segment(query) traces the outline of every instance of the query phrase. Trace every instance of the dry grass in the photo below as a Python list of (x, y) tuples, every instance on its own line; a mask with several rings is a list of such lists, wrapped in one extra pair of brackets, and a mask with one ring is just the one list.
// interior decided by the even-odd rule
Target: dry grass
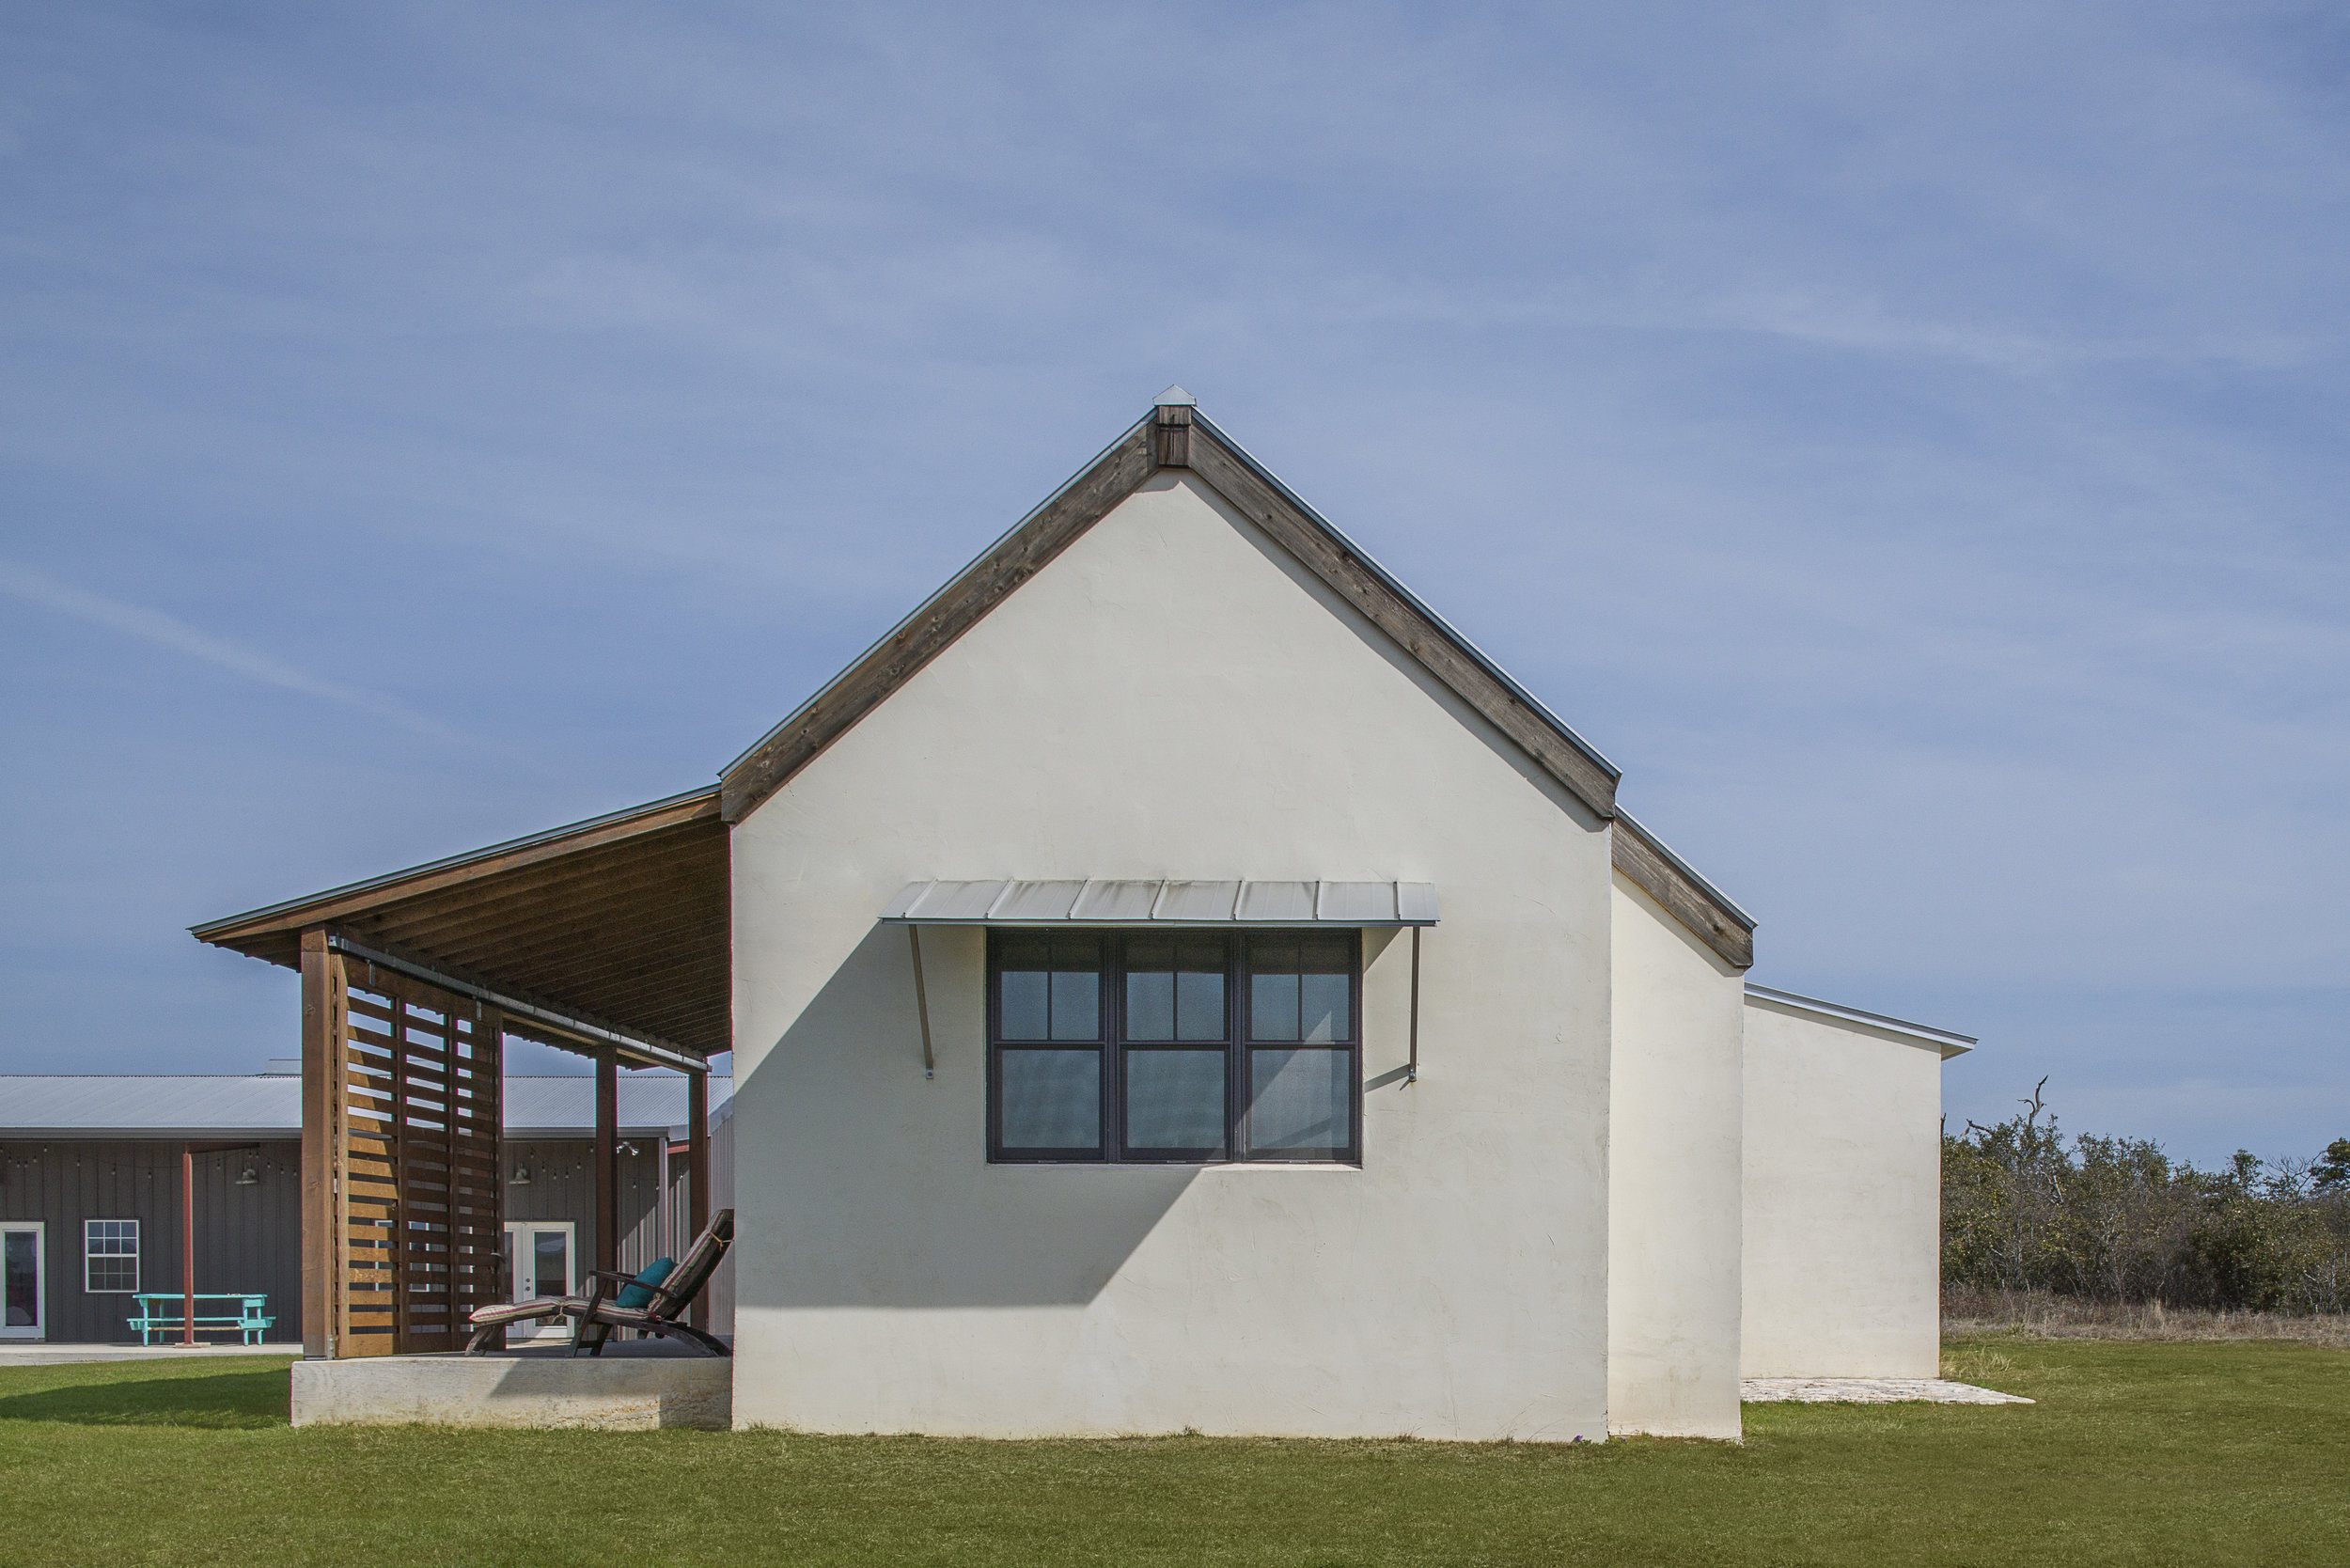
[(2263, 1312), (2167, 1309), (2158, 1304), (2114, 1304), (2043, 1292), (2012, 1292), (1946, 1285), (1942, 1300), (1942, 1325), (1946, 1338), (2002, 1335), (2043, 1340), (2074, 1339), (2138, 1341), (2285, 1341), (2350, 1350), (2350, 1314), (2295, 1315)]

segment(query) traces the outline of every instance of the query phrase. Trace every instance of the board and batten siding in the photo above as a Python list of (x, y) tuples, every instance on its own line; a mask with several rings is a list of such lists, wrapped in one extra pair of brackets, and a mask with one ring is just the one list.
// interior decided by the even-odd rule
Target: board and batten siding
[[(1308, 570), (1184, 473), (1152, 478), (744, 818), (733, 833), (736, 1084), (735, 1421), (820, 1430), (1014, 1435), (1168, 1432), (1571, 1440), (1606, 1432), (1609, 844), (1606, 823)], [(1366, 932), (1361, 1166), (993, 1166), (986, 1161), (983, 933), (935, 927), (922, 936), (936, 1078), (925, 1080), (906, 933), (875, 916), (912, 879), (999, 876), (1402, 879), (1437, 885), (1443, 921), (1423, 941), (1419, 1083), (1404, 1087), (1411, 988), (1409, 934)]]
[[(586, 1270), (592, 1267), (596, 1214), (592, 1139), (534, 1139), (507, 1142), (502, 1149), (506, 1184), (502, 1196), (502, 1219), (508, 1223), (538, 1221), (573, 1223), (578, 1257), (573, 1261), (584, 1291)], [(660, 1200), (661, 1167), (657, 1135), (624, 1135), (622, 1141), (634, 1145), (637, 1152), (619, 1155), (619, 1267), (634, 1272), (651, 1262), (668, 1243), (663, 1232)], [(513, 1176), (525, 1168), (532, 1175), (528, 1184), (514, 1185)]]
[[(181, 1289), (181, 1146), (177, 1140), (82, 1140), (49, 1138), (0, 1142), (0, 1220), (42, 1222), (45, 1259), (45, 1339), (55, 1342), (119, 1343), (138, 1341), (127, 1323), (137, 1308), (130, 1295), (84, 1291), (84, 1220), (137, 1219), (141, 1292)], [(299, 1142), (269, 1141), (253, 1148), (195, 1155), (196, 1288), (199, 1294), (260, 1292), (268, 1294), (269, 1341), (300, 1341)], [(252, 1185), (239, 1184), (238, 1178), (248, 1168), (256, 1174)], [(230, 1337), (205, 1333), (208, 1341)]]

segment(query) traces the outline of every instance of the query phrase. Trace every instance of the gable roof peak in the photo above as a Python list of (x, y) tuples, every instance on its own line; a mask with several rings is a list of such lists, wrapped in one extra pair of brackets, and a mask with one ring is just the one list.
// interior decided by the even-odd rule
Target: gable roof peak
[[(1491, 725), (1603, 823), (1617, 818), (1618, 769), (1553, 713), (1202, 415), (1183, 387), (1169, 386), (1154, 408), (858, 659), (722, 771), (719, 815), (729, 824), (741, 822), (825, 748), (1124, 500), (1162, 471), (1183, 470), (1273, 541)], [(1617, 836), (1616, 865), (1688, 924), (1692, 933), (1741, 969), (1751, 964), (1751, 920), (1635, 826)]]

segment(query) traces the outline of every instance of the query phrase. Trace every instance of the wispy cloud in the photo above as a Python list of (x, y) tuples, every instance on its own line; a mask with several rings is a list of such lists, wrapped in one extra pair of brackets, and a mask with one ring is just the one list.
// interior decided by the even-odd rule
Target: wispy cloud
[(444, 724), (400, 702), (318, 677), (201, 630), (162, 611), (116, 600), (63, 583), (22, 563), (0, 557), (0, 588), (21, 598), (188, 656), (255, 682), (321, 699), (397, 722), (421, 734), (444, 741), (463, 738)]

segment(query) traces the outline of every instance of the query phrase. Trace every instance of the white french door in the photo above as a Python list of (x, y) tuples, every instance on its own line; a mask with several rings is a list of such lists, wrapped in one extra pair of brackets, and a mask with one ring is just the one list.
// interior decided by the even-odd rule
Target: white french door
[(44, 1228), (42, 1222), (0, 1222), (0, 1338), (39, 1340), (45, 1339), (44, 1303), (45, 1295)]
[[(563, 1297), (577, 1294), (575, 1224), (562, 1221), (507, 1221), (505, 1227), (512, 1301)], [(568, 1335), (568, 1326), (558, 1322), (514, 1324), (508, 1328), (509, 1341), (531, 1339), (544, 1334)]]

